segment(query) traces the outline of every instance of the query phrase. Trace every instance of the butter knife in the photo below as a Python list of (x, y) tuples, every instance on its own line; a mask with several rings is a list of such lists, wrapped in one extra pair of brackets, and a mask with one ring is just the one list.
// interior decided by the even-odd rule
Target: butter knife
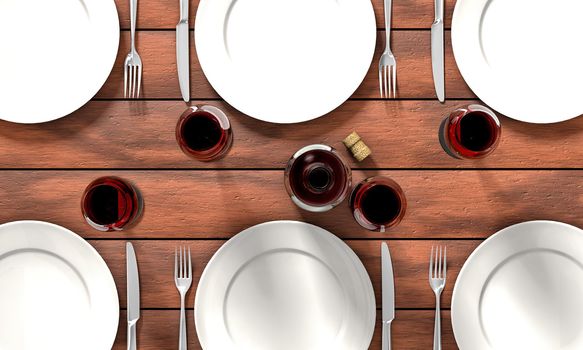
[(394, 282), (394, 278), (391, 258), (388, 246), (384, 241), (381, 246), (381, 265), (382, 273), (381, 277), (382, 281), (381, 285), (382, 287), (382, 350), (391, 350), (391, 324), (395, 317), (395, 303)]
[(185, 102), (190, 102), (190, 80), (189, 57), (189, 26), (188, 22), (189, 8), (189, 0), (180, 0), (180, 20), (176, 27), (176, 44), (177, 66), (180, 89), (183, 98)]
[(127, 345), (128, 350), (137, 350), (137, 342), (136, 331), (137, 323), (140, 317), (140, 299), (139, 278), (138, 269), (135, 252), (133, 246), (130, 242), (126, 242), (126, 261), (127, 283), (127, 326), (128, 330)]
[(435, 20), (431, 27), (431, 46), (432, 68), (434, 83), (437, 97), (440, 102), (445, 102), (445, 93), (444, 70), (444, 24), (443, 20), (444, 14), (444, 0), (435, 0)]

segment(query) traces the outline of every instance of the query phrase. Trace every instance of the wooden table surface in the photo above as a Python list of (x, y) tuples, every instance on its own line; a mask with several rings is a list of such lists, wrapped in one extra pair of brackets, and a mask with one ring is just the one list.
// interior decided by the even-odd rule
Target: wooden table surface
[[(481, 161), (461, 161), (450, 158), (441, 150), (436, 133), (443, 116), (456, 107), (476, 101), (456, 67), (446, 30), (446, 104), (435, 101), (430, 58), (430, 28), (434, 13), (432, 0), (394, 0), (393, 50), (397, 58), (400, 99), (388, 101), (378, 99), (377, 64), (384, 36), (378, 35), (377, 55), (363, 84), (349, 101), (325, 117), (298, 125), (272, 125), (241, 115), (218, 97), (204, 77), (191, 42), (191, 104), (206, 103), (224, 108), (233, 120), (234, 146), (226, 158), (216, 162), (200, 163), (181, 153), (174, 136), (175, 123), (186, 106), (180, 95), (175, 62), (175, 25), (178, 20), (178, 0), (152, 0), (139, 3), (137, 45), (144, 64), (143, 99), (136, 101), (123, 100), (122, 63), (129, 46), (129, 13), (127, 0), (116, 0), (122, 29), (118, 59), (109, 80), (94, 99), (72, 115), (46, 125), (17, 125), (0, 121), (0, 222), (27, 219), (45, 220), (70, 228), (85, 238), (102, 254), (112, 271), (117, 285), (122, 309), (118, 336), (113, 349), (126, 349), (125, 241), (133, 241), (138, 256), (142, 285), (142, 316), (138, 328), (139, 349), (174, 349), (178, 343), (179, 297), (173, 282), (173, 252), (176, 245), (189, 244), (194, 255), (194, 283), (188, 295), (188, 331), (190, 349), (201, 349), (194, 332), (193, 303), (198, 279), (213, 253), (228, 239), (244, 228), (266, 221), (285, 219), (300, 220), (316, 224), (338, 235), (353, 248), (369, 272), (380, 305), (380, 240), (389, 240), (395, 272), (397, 314), (393, 329), (393, 350), (432, 348), (434, 298), (427, 281), (428, 254), (434, 243), (448, 246), (448, 281), (443, 297), (443, 350), (457, 349), (451, 328), (449, 311), (454, 280), (467, 257), (483, 239), (511, 224), (534, 219), (552, 219), (582, 226), (583, 179), (583, 118), (553, 125), (529, 125), (502, 117), (503, 137), (497, 152)], [(356, 225), (345, 203), (325, 214), (302, 212), (289, 199), (283, 185), (283, 168), (290, 155), (305, 144), (327, 143), (345, 152), (341, 140), (355, 129), (372, 148), (374, 155), (361, 164), (350, 160), (355, 182), (377, 173), (394, 178), (404, 188), (410, 206), (402, 224), (385, 234), (369, 232)], [(133, 181), (144, 194), (145, 208), (143, 219), (136, 227), (121, 233), (101, 233), (90, 228), (82, 218), (79, 204), (82, 191), (91, 180), (102, 175), (117, 175)], [(373, 0), (379, 31), (382, 35), (382, 0)], [(448, 29), (455, 0), (445, 1)], [(380, 333), (378, 325), (370, 349), (380, 349)], [(191, 2), (191, 19), (196, 15), (197, 0)]]

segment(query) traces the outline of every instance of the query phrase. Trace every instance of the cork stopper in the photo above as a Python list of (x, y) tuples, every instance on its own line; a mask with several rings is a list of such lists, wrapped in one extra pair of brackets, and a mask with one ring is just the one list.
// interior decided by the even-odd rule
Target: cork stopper
[(360, 162), (367, 158), (372, 153), (369, 147), (363, 142), (361, 138), (356, 132), (352, 132), (351, 134), (346, 137), (343, 141), (344, 145), (349, 149), (355, 159)]

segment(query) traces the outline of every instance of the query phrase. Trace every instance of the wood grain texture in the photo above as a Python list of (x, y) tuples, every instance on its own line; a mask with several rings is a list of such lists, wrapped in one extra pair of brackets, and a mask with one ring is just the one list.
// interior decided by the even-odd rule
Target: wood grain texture
[[(143, 63), (142, 97), (146, 99), (181, 99), (179, 88), (176, 66), (175, 32), (171, 31), (141, 31), (136, 34), (137, 47)], [(398, 61), (398, 89), (400, 98), (434, 98), (435, 94), (431, 68), (430, 45), (430, 31), (403, 30), (392, 33), (392, 49)], [(112, 72), (104, 86), (96, 96), (102, 99), (118, 99), (123, 97), (123, 62), (129, 50), (129, 32), (122, 32), (120, 46), (117, 59)], [(445, 66), (446, 86), (446, 95), (448, 99), (463, 98), (475, 98), (461, 77), (454, 60), (448, 30), (446, 36)], [(191, 45), (191, 96), (193, 100), (200, 99), (219, 98), (206, 79), (199, 64), (194, 45)], [(378, 61), (384, 47), (384, 36), (377, 35), (376, 52), (369, 71), (363, 83), (352, 98), (378, 98)], [(128, 104), (138, 110), (139, 106)]]
[[(433, 342), (433, 312), (424, 310), (404, 310), (397, 311), (395, 320), (392, 325), (392, 350), (408, 350), (431, 349)], [(144, 310), (138, 325), (138, 349), (143, 350), (152, 350), (171, 349), (176, 347), (179, 327), (179, 310)], [(442, 340), (443, 350), (452, 350), (457, 349), (451, 327), (449, 311), (442, 311)], [(201, 349), (200, 343), (195, 335), (195, 328), (192, 310), (187, 310), (188, 350)], [(118, 336), (112, 350), (126, 350), (126, 335), (125, 312), (120, 314), (120, 325), (118, 331)], [(369, 350), (381, 350), (381, 338), (380, 319), (378, 319)]]
[[(126, 239), (151, 238), (228, 238), (246, 228), (267, 221), (288, 219), (309, 222), (329, 230), (344, 239), (376, 238), (381, 239), (406, 238), (484, 238), (509, 225), (528, 220), (549, 219), (583, 226), (583, 217), (579, 214), (583, 201), (582, 171), (472, 171), (353, 171), (353, 182), (361, 181), (365, 176), (382, 175), (390, 176), (401, 185), (407, 197), (408, 205), (406, 216), (400, 225), (383, 234), (364, 230), (353, 220), (346, 201), (333, 210), (325, 213), (311, 213), (300, 210), (290, 200), (283, 186), (283, 171), (210, 171), (25, 171), (0, 171), (0, 223), (21, 219), (34, 219), (52, 222), (69, 228), (87, 238), (121, 238)], [(85, 186), (95, 178), (103, 175), (117, 175), (133, 181), (143, 193), (145, 204), (144, 216), (138, 225), (122, 233), (101, 233), (90, 228), (81, 216), (80, 199)]]
[[(187, 108), (182, 101), (138, 101), (134, 107), (139, 107), (139, 113), (132, 110), (132, 105), (124, 101), (93, 101), (72, 115), (40, 127), (36, 125), (22, 125), (0, 122), (0, 162), (3, 168), (254, 168), (284, 168), (292, 152), (308, 144), (325, 143), (336, 147), (353, 168), (566, 168), (581, 167), (583, 136), (583, 118), (577, 118), (567, 122), (548, 125), (528, 124), (502, 117), (503, 134), (500, 146), (490, 157), (477, 161), (463, 161), (451, 158), (442, 149), (438, 140), (438, 129), (443, 117), (456, 108), (475, 101), (449, 101), (444, 105), (431, 101), (349, 101), (327, 116), (308, 123), (293, 125), (277, 125), (263, 122), (247, 117), (221, 101), (195, 101), (195, 103), (216, 105), (230, 115), (234, 132), (234, 146), (226, 158), (213, 162), (199, 162), (188, 157), (179, 149), (175, 137), (175, 126), (180, 114)], [(373, 156), (361, 163), (355, 162), (340, 141), (353, 130), (357, 131), (373, 151)]]
[[(434, 18), (434, 2), (431, 0), (395, 0), (393, 3), (393, 20), (392, 27), (398, 29), (408, 29), (430, 28)], [(179, 9), (177, 0), (159, 0), (155, 1), (140, 1), (138, 7), (138, 14), (137, 29), (174, 29), (179, 17)], [(117, 6), (120, 19), (120, 24), (123, 29), (129, 29), (130, 25), (129, 8), (129, 2), (126, 0), (115, 0)], [(383, 0), (372, 0), (373, 7), (376, 17), (377, 27), (384, 29), (383, 4)], [(446, 27), (450, 28), (451, 18), (456, 0), (446, 0), (446, 6), (445, 10), (446, 18)], [(190, 1), (190, 25), (193, 29), (197, 10), (200, 2), (199, 0)]]
[[(435, 306), (434, 295), (428, 283), (428, 264), (431, 247), (439, 245), (447, 247), (448, 257), (448, 280), (442, 298), (442, 308), (449, 309), (453, 287), (460, 269), (471, 252), (477, 247), (481, 240), (455, 240), (451, 241), (419, 240), (391, 240), (389, 242), (395, 277), (396, 307), (400, 309), (429, 309)], [(174, 283), (174, 251), (177, 246), (186, 246), (191, 249), (193, 265), (193, 284), (187, 296), (186, 303), (188, 308), (194, 308), (194, 298), (201, 274), (212, 256), (226, 241), (219, 240), (132, 240), (135, 249), (139, 267), (141, 288), (141, 307), (148, 309), (180, 308), (179, 296)], [(115, 279), (122, 309), (126, 307), (125, 240), (88, 240), (102, 256), (110, 268)], [(355, 252), (363, 263), (373, 283), (377, 304), (377, 308), (381, 308), (381, 273), (380, 240), (347, 240), (346, 242)]]

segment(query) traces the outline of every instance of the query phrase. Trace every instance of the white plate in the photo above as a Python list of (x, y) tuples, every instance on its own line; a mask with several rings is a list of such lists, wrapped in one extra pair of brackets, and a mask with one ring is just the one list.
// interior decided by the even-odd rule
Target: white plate
[(478, 97), (494, 109), (514, 119), (534, 123), (550, 123), (564, 121), (583, 114), (583, 63), (583, 24), (580, 17), (583, 12), (583, 0), (458, 0), (455, 7), (451, 31), (453, 50), (457, 64), (465, 81)]
[(348, 99), (362, 82), (370, 66), (376, 43), (376, 24), (371, 0), (201, 0), (197, 11), (194, 35), (199, 60), (205, 75), (218, 94), (239, 111), (258, 119), (276, 123), (293, 123), (307, 121), (321, 116), (331, 111)]
[(343, 241), (324, 229), (305, 223), (289, 221), (276, 221), (258, 225), (243, 231), (231, 239), (218, 250), (203, 272), (196, 295), (195, 304), (196, 329), (202, 347), (206, 350), (353, 350), (368, 349), (374, 331), (376, 307), (371, 281), (363, 265), (355, 254)]
[(578, 350), (583, 349), (583, 244), (583, 231), (567, 224), (548, 221), (533, 221), (515, 225), (502, 230), (485, 241), (471, 255), (461, 270), (454, 289), (451, 314), (453, 329), (460, 350)]
[(106, 264), (94, 248), (76, 234), (62, 227), (44, 222), (30, 221), (20, 221), (0, 225), (0, 349), (13, 350), (110, 350), (116, 337), (119, 318), (119, 301), (114, 280)]
[(114, 0), (1, 0), (0, 8), (0, 119), (21, 123), (38, 123), (50, 121), (67, 115), (78, 109), (93, 97), (104, 84), (110, 73), (116, 58), (119, 42), (119, 20)]

